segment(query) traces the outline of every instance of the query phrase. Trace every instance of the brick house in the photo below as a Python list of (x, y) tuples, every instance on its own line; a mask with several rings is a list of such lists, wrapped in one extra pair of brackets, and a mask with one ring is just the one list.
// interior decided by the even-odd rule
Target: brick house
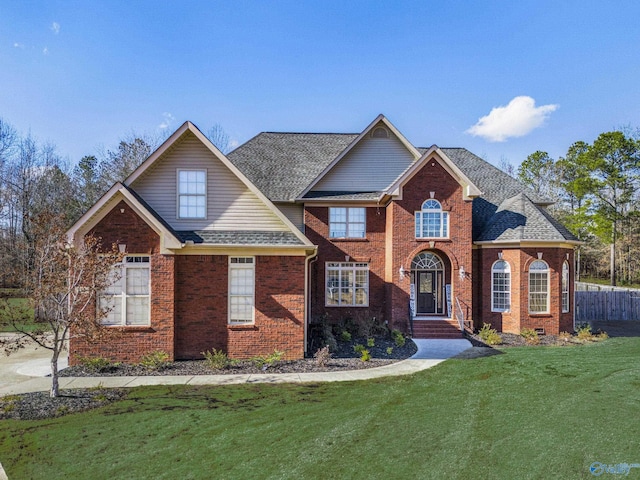
[(109, 343), (89, 344), (73, 336), (70, 341), (71, 363), (78, 356), (98, 355), (121, 361), (138, 361), (141, 355), (154, 350), (165, 350), (172, 359), (198, 358), (204, 350), (221, 349), (237, 359), (283, 350), (288, 358), (301, 358), (307, 350), (307, 329), (312, 318), (375, 318), (416, 336), (435, 336), (443, 326), (466, 324), (471, 329), (488, 322), (500, 331), (517, 333), (524, 327), (551, 333), (573, 330), (573, 256), (578, 240), (546, 212), (549, 201), (463, 148), (414, 147), (382, 114), (359, 134), (261, 133), (225, 156), (192, 124), (187, 121), (123, 182), (115, 184), (68, 232), (72, 242), (90, 233), (102, 239), (102, 245), (117, 244), (127, 257), (118, 268), (120, 278), (100, 297), (100, 304), (110, 310), (104, 322), (122, 333)]

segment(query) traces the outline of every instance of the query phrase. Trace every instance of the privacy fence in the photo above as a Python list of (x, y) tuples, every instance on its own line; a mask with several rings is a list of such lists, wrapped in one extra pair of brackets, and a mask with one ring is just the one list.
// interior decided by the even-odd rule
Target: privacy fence
[(629, 289), (576, 282), (575, 301), (576, 323), (592, 321), (640, 321), (640, 290), (636, 289)]

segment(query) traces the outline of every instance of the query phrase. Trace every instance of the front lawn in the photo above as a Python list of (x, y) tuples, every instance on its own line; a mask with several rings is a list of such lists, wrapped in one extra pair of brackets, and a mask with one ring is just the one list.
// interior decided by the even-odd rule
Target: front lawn
[(42, 329), (44, 325), (35, 323), (32, 309), (27, 298), (14, 297), (4, 298), (0, 298), (0, 332), (15, 332), (16, 328), (10, 323), (15, 320), (17, 328), (32, 332), (38, 328)]
[[(197, 479), (424, 478), (450, 479), (533, 478), (592, 478), (589, 467), (595, 461), (611, 464), (640, 462), (637, 441), (640, 431), (640, 338), (613, 338), (601, 343), (572, 347), (512, 347), (492, 356), (469, 360), (453, 359), (418, 374), (370, 381), (300, 385), (251, 385), (212, 387), (149, 387), (132, 390), (127, 399), (98, 410), (41, 421), (0, 421), (0, 459), (10, 478), (124, 479), (163, 478)], [(640, 469), (633, 469), (629, 477), (640, 477)]]

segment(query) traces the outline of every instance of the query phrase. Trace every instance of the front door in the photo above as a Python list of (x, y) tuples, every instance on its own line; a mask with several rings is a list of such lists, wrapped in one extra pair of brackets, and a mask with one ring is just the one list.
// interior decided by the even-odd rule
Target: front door
[(435, 271), (417, 271), (417, 303), (416, 314), (436, 314), (436, 294), (437, 290), (436, 273)]

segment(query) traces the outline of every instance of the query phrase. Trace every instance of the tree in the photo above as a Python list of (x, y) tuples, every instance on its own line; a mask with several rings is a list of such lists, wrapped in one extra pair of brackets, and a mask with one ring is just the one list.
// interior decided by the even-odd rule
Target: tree
[(595, 207), (594, 220), (597, 234), (604, 239), (608, 239), (610, 246), (610, 278), (612, 286), (617, 284), (616, 265), (616, 246), (620, 233), (620, 224), (628, 221), (634, 209), (634, 202), (637, 198), (638, 182), (640, 178), (640, 142), (627, 136), (622, 131), (614, 131), (601, 134), (587, 150), (586, 155), (591, 191), (595, 199)]
[(134, 135), (128, 139), (120, 141), (118, 148), (114, 151), (109, 150), (104, 158), (100, 163), (100, 179), (98, 183), (105, 190), (111, 187), (114, 183), (123, 181), (127, 177), (143, 162), (148, 158), (153, 151), (155, 142), (147, 138), (143, 138), (139, 136)]
[(207, 136), (212, 143), (225, 155), (230, 151), (231, 147), (230, 137), (224, 130), (220, 124), (216, 124), (207, 132)]
[(74, 196), (78, 204), (79, 214), (83, 213), (96, 203), (96, 202), (109, 187), (100, 175), (100, 165), (96, 156), (92, 155), (88, 155), (83, 157), (73, 171), (72, 178), (73, 186), (75, 194)]
[(546, 152), (540, 151), (536, 151), (524, 160), (518, 169), (517, 176), (518, 180), (539, 194), (555, 200), (557, 194), (554, 187), (556, 175), (555, 162)]
[[(113, 282), (113, 265), (121, 261), (123, 256), (114, 244), (110, 250), (103, 251), (97, 239), (87, 235), (77, 246), (67, 243), (63, 220), (59, 215), (43, 212), (32, 219), (35, 236), (33, 263), (30, 268), (21, 270), (25, 276), (22, 280), (25, 297), (30, 301), (28, 307), (4, 302), (1, 322), (12, 327), (19, 335), (1, 340), (7, 353), (23, 347), (30, 341), (52, 351), (51, 362), (52, 383), (50, 393), (53, 398), (59, 395), (58, 360), (67, 343), (70, 333), (96, 340), (114, 332), (100, 325), (109, 311), (98, 307), (97, 299), (100, 292)], [(33, 321), (36, 326), (35, 331), (28, 327)]]

